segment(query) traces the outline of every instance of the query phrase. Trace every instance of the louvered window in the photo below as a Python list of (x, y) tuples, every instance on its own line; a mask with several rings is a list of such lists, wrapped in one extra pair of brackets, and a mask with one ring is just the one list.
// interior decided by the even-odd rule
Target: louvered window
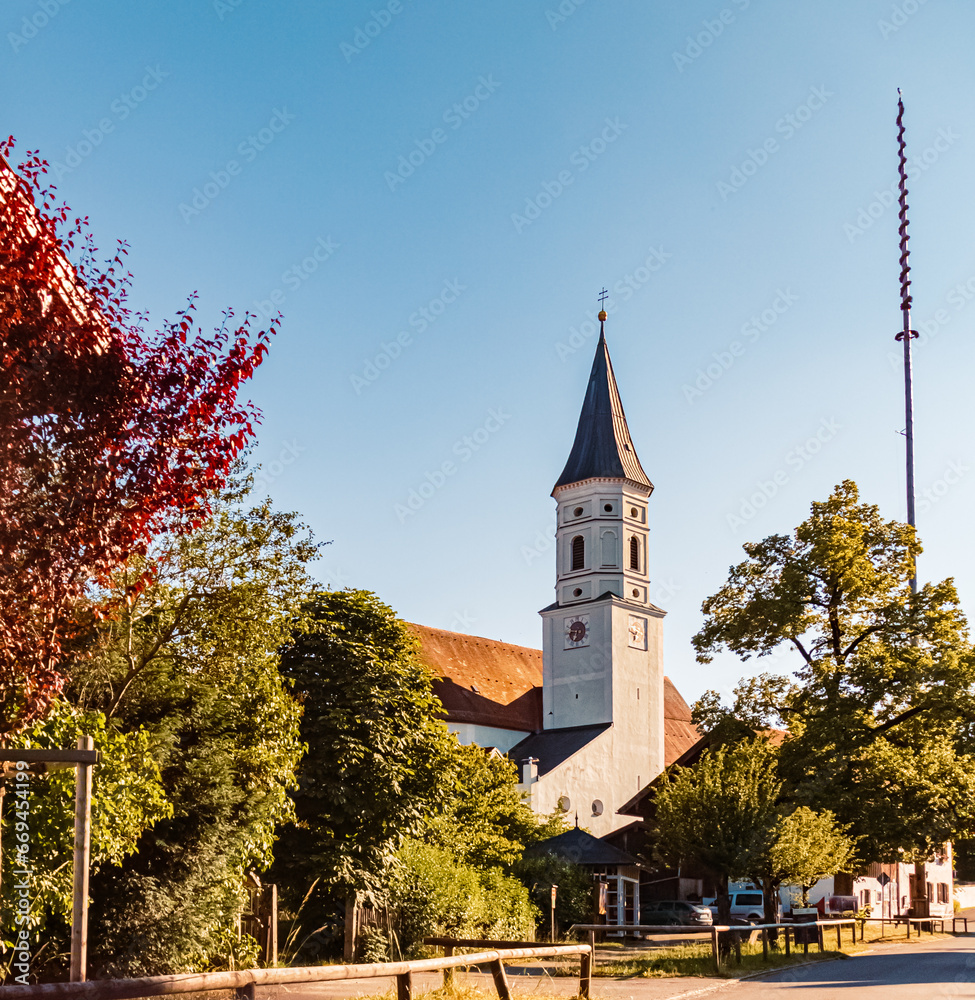
[(636, 536), (631, 536), (629, 548), (630, 548), (630, 568), (634, 570), (640, 570), (639, 551), (639, 542)]
[(572, 570), (579, 570), (584, 568), (585, 556), (585, 542), (582, 535), (573, 537), (571, 545), (572, 559)]

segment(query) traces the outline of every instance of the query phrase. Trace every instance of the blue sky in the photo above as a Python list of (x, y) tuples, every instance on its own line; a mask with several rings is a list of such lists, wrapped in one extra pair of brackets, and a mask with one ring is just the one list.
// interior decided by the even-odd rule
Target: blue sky
[(701, 622), (700, 602), (719, 587), (744, 542), (791, 529), (839, 481), (852, 477), (889, 518), (905, 517), (896, 217), (891, 188), (896, 176), (896, 87), (907, 99), (914, 307), (919, 528), (925, 547), (921, 580), (954, 575), (969, 611), (975, 602), (975, 554), (969, 522), (975, 488), (972, 436), (975, 300), (973, 161), (975, 7), (960, 0), (790, 3), (769, 0), (416, 2), (344, 2), (7, 0), (3, 7), (0, 69), (5, 131), (52, 160), (66, 201), (89, 218), (102, 247), (129, 240), (136, 301), (161, 319), (198, 290), (202, 315), (215, 321), (223, 307), (283, 312), (284, 327), (250, 389), (264, 416), (256, 455), (277, 505), (299, 511), (327, 546), (317, 572), (325, 584), (371, 588), (408, 620), (539, 646), (538, 610), (553, 599), (553, 486), (570, 448), (595, 345), (591, 317), (603, 285), (611, 291), (607, 336), (632, 434), (652, 482), (650, 562), (657, 602), (666, 610), (666, 670), (689, 699), (759, 668), (788, 670), (789, 658), (696, 665), (689, 641)]

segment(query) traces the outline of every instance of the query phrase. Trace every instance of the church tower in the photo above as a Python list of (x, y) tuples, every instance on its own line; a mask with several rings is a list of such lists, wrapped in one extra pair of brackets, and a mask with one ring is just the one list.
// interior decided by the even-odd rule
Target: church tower
[(604, 334), (605, 311), (600, 313), (600, 334), (573, 446), (552, 494), (557, 503), (556, 558), (556, 602), (539, 612), (543, 619), (543, 723), (545, 731), (598, 726), (613, 729), (614, 767), (646, 782), (664, 767), (662, 629), (663, 612), (649, 601), (648, 502), (654, 488), (641, 465), (628, 428)]

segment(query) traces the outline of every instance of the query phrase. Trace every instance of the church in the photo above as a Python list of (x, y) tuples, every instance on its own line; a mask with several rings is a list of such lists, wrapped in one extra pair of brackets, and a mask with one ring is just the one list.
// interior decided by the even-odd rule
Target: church
[(635, 820), (617, 811), (700, 738), (687, 704), (664, 673), (662, 633), (665, 611), (650, 602), (649, 503), (654, 487), (641, 464), (628, 427), (605, 338), (606, 312), (600, 312), (600, 334), (572, 449), (551, 493), (557, 504), (555, 601), (542, 609), (543, 649), (539, 650), (418, 625), (411, 626), (420, 641), (421, 657), (439, 679), (434, 689), (444, 705), (448, 727), (464, 742), (497, 749), (517, 764), (522, 788), (537, 813), (560, 811), (599, 838), (620, 833)]

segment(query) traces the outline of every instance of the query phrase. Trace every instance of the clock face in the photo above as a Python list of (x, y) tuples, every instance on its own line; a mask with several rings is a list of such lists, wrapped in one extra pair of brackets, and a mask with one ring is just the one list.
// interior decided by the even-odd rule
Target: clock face
[(576, 617), (564, 619), (565, 641), (565, 648), (572, 648), (589, 644), (589, 625), (588, 616), (574, 616)]
[(630, 615), (629, 620), (628, 632), (629, 636), (628, 645), (633, 648), (647, 650), (647, 620), (638, 616)]

